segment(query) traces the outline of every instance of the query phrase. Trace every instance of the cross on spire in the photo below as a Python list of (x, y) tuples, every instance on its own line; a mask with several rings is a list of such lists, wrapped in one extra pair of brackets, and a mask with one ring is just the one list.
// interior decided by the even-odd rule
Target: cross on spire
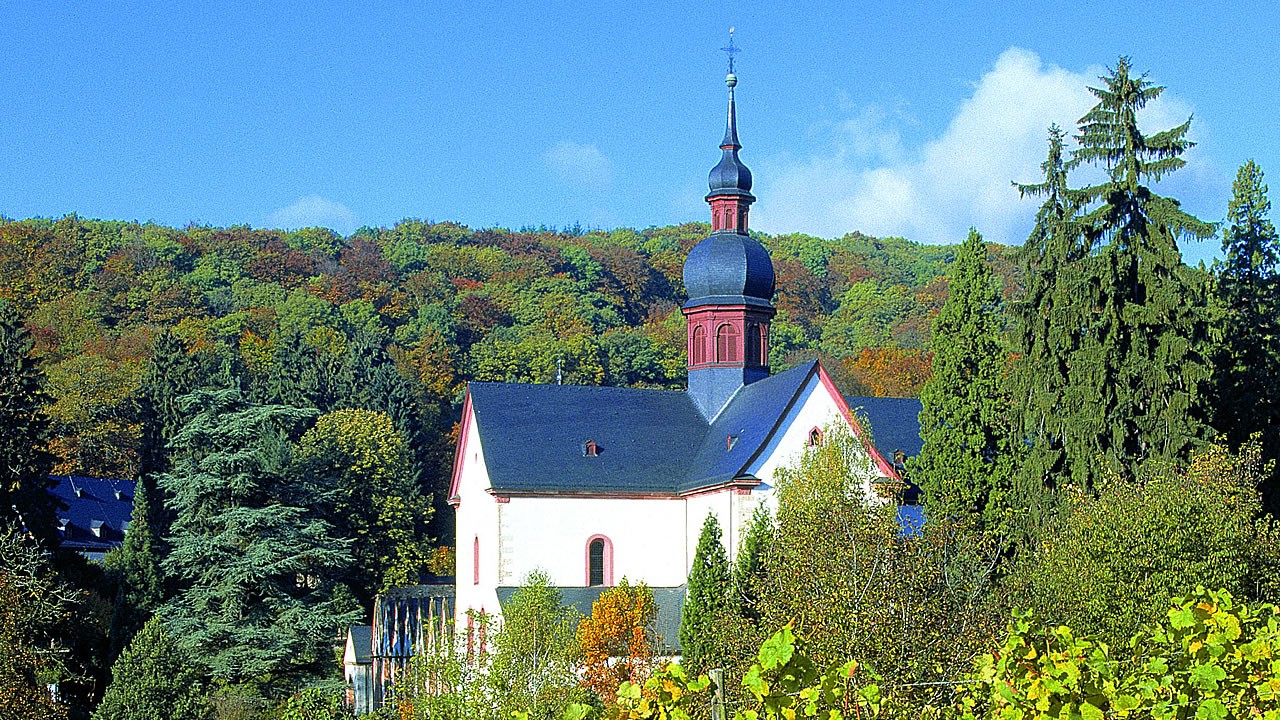
[(729, 28), (729, 36), (730, 38), (728, 46), (720, 49), (727, 54), (728, 58), (728, 74), (734, 74), (734, 56), (742, 50), (734, 45), (734, 27)]

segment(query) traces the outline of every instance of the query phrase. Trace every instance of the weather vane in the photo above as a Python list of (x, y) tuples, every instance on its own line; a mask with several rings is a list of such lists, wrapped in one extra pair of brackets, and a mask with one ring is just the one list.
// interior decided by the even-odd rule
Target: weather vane
[(734, 27), (729, 28), (729, 36), (730, 38), (728, 46), (720, 49), (728, 55), (728, 70), (729, 74), (734, 74), (734, 55), (742, 51), (734, 45)]

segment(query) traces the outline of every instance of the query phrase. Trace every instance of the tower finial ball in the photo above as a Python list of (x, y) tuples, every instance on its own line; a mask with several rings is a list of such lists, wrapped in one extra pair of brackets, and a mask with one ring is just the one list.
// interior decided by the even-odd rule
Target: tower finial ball
[(737, 84), (737, 76), (733, 73), (728, 73), (725, 80), (726, 85), (730, 88), (734, 88)]

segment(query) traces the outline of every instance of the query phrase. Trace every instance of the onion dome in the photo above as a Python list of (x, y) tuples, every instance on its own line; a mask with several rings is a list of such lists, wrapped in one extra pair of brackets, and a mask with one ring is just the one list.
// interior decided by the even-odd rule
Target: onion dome
[(728, 113), (725, 136), (720, 146), (722, 150), (722, 159), (709, 173), (709, 184), (710, 192), (707, 197), (727, 195), (744, 195), (749, 197), (752, 184), (751, 172), (738, 157), (738, 152), (741, 148), (736, 131), (736, 113), (733, 88), (737, 85), (737, 76), (731, 73), (725, 78), (729, 89)]
[(710, 304), (744, 304), (770, 307), (775, 288), (775, 274), (769, 254), (759, 242), (748, 236), (735, 233), (714, 233), (702, 241), (691, 250), (683, 268), (683, 276), (689, 299), (685, 307)]

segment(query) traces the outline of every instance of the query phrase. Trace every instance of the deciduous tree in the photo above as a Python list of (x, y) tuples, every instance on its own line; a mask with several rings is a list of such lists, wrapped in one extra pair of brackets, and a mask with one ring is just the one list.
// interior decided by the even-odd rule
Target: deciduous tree
[(619, 585), (605, 590), (593, 604), (591, 614), (578, 625), (577, 637), (584, 659), (582, 683), (606, 702), (611, 702), (623, 680), (641, 684), (654, 668), (656, 640), (653, 627), (657, 613), (657, 607), (651, 590), (643, 583), (632, 585), (624, 578)]

